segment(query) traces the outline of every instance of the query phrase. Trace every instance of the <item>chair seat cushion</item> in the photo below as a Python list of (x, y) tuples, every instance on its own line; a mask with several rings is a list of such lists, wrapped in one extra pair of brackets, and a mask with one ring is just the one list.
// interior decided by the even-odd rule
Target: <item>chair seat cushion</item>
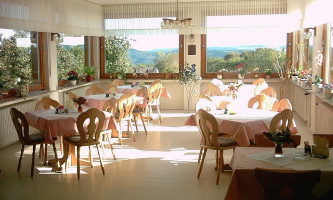
[(227, 137), (218, 137), (217, 140), (218, 138), (218, 143), (219, 143), (221, 147), (225, 147), (237, 145), (237, 143), (233, 138)]
[(45, 134), (43, 133), (37, 133), (39, 134), (35, 134), (29, 135), (30, 140), (33, 142), (38, 142), (36, 143), (41, 142), (45, 141)]
[(139, 109), (133, 109), (133, 114), (136, 114), (143, 113), (143, 111)]
[[(73, 143), (78, 143), (81, 137), (79, 136), (81, 135), (74, 135), (76, 136), (66, 137), (65, 140), (66, 142)], [(86, 135), (86, 139), (90, 138), (89, 137), (89, 135)]]

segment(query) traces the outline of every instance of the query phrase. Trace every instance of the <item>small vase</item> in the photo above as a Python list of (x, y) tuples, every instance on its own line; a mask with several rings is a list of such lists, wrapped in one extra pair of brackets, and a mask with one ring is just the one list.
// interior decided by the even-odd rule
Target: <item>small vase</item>
[(21, 84), (19, 90), (21, 97), (25, 97), (28, 96), (29, 90), (29, 84), (23, 84), (22, 86)]
[(244, 79), (244, 75), (240, 74), (238, 74), (238, 79)]
[(75, 80), (68, 80), (70, 85), (72, 86), (76, 85), (77, 81)]
[(297, 75), (293, 75), (291, 76), (292, 80), (292, 81), (296, 81), (298, 76)]
[(237, 97), (236, 93), (234, 92), (232, 95), (233, 100), (235, 100)]
[(81, 105), (79, 103), (78, 111), (80, 114), (83, 110), (83, 109)]
[(87, 75), (86, 77), (86, 81), (89, 82), (91, 82), (93, 78), (93, 76), (91, 75)]
[(298, 84), (301, 84), (301, 78), (297, 77), (297, 79), (296, 79)]
[(274, 157), (284, 157), (283, 150), (282, 149), (282, 145), (278, 144), (275, 144), (275, 152), (273, 153), (275, 153)]

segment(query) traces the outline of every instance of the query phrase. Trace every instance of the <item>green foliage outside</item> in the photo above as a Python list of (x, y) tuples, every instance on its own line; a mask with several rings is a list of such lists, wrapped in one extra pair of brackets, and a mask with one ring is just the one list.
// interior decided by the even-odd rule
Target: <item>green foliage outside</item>
[(221, 72), (221, 71), (237, 73), (236, 66), (242, 63), (245, 63), (244, 68), (248, 73), (253, 72), (265, 72), (271, 70), (272, 72), (276, 72), (274, 66), (276, 62), (276, 56), (281, 54), (281, 58), (279, 60), (280, 66), (285, 66), (286, 60), (286, 55), (284, 51), (282, 51), (270, 48), (257, 48), (256, 50), (250, 51), (245, 51), (241, 53), (235, 52), (231, 52), (227, 54), (222, 58), (220, 57), (207, 57), (207, 73)]
[(80, 76), (84, 75), (84, 67), (85, 63), (84, 50), (84, 46), (82, 45), (71, 46), (67, 45), (61, 45), (62, 39), (60, 39), (57, 43), (57, 63), (58, 79), (67, 79), (67, 73), (73, 70), (73, 71), (77, 72)]
[[(21, 84), (31, 83), (32, 79), (31, 49), (28, 47), (18, 47), (16, 42), (17, 38), (22, 36), (26, 36), (27, 33), (21, 32), (17, 32), (8, 38), (3, 38), (1, 33), (0, 36), (0, 90), (15, 88)], [(19, 77), (22, 82), (17, 82)]]

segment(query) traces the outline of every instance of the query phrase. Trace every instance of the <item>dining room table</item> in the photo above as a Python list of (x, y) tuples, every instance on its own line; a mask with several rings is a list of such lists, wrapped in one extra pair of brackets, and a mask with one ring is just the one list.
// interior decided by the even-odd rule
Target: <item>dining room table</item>
[[(111, 94), (107, 97), (106, 94), (87, 95), (85, 97), (87, 100), (86, 106), (87, 106), (91, 108), (97, 108), (101, 110), (103, 109), (104, 104), (112, 98), (113, 98), (117, 101), (116, 102), (125, 94), (121, 93), (115, 93), (115, 95)], [(144, 104), (145, 98), (140, 96), (138, 97), (137, 95), (136, 99), (136, 103), (137, 105)]]
[[(264, 199), (264, 190), (260, 184), (255, 178), (255, 168), (286, 170), (315, 170), (319, 169), (321, 172), (321, 180), (313, 189), (313, 193), (315, 197), (320, 197), (333, 189), (333, 158), (332, 156), (325, 159), (321, 159), (309, 156), (304, 154), (304, 148), (283, 148), (284, 156), (280, 158), (274, 157), (274, 147), (237, 147), (230, 162), (230, 167), (233, 169), (231, 181), (224, 199), (227, 200), (239, 200), (243, 199), (254, 200), (259, 200)], [(330, 156), (333, 152), (333, 149), (330, 149)]]
[[(50, 144), (52, 143), (52, 138), (61, 136), (66, 137), (77, 135), (78, 131), (76, 123), (78, 117), (81, 113), (76, 110), (71, 110), (67, 113), (63, 113), (59, 114), (56, 113), (56, 109), (50, 109), (48, 110), (37, 110), (29, 111), (25, 113), (29, 125), (37, 129), (45, 134), (45, 141)], [(108, 112), (103, 112), (105, 116), (105, 119), (102, 130), (117, 130), (117, 124), (112, 114)], [(67, 159), (67, 152), (64, 152), (64, 157), (59, 160), (62, 165)], [(83, 112), (88, 110), (90, 107), (83, 107)]]
[[(259, 134), (263, 134), (263, 132), (269, 132), (270, 123), (272, 119), (279, 112), (249, 108), (237, 107), (233, 104), (229, 105), (229, 110), (226, 114), (224, 109), (222, 110), (210, 111), (209, 113), (213, 115), (216, 119), (218, 123), (219, 133), (223, 133), (232, 136), (239, 145), (244, 147), (248, 146), (252, 143), (254, 143), (254, 135)], [(185, 121), (185, 125), (196, 126), (195, 118), (195, 114), (193, 114)], [(298, 131), (294, 122), (291, 128), (291, 133), (295, 135)]]

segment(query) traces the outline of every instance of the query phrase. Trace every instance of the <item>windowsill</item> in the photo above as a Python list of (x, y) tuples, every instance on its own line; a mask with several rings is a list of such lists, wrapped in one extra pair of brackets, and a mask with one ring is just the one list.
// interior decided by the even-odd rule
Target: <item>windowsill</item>
[(313, 92), (309, 86), (303, 87), (299, 84), (298, 84), (294, 81), (291, 82), (298, 87), (303, 89), (306, 90), (313, 95), (314, 95), (324, 102), (332, 106), (333, 106), (333, 101), (332, 97), (331, 99), (325, 99), (322, 93), (323, 92)]
[(41, 90), (29, 92), (29, 95), (26, 97), (14, 97), (2, 100), (0, 100), (0, 108), (7, 107), (5, 106), (10, 106), (16, 104), (41, 98), (49, 95), (55, 92), (62, 92), (91, 85), (98, 83), (98, 81), (94, 81), (90, 82), (87, 82), (81, 83), (77, 85), (73, 86), (66, 85), (58, 88), (58, 89), (53, 91)]
[[(226, 78), (224, 79), (218, 79), (221, 80), (223, 82), (229, 82), (227, 83), (233, 82), (237, 82), (238, 80), (242, 80), (242, 82), (249, 83), (251, 83), (256, 80), (260, 78), (246, 78), (242, 79), (232, 78), (228, 79)], [(279, 78), (272, 78), (268, 79), (264, 78), (265, 81), (269, 83), (279, 82), (282, 80)], [(202, 82), (211, 82), (213, 78), (204, 78), (206, 79), (202, 79)]]

